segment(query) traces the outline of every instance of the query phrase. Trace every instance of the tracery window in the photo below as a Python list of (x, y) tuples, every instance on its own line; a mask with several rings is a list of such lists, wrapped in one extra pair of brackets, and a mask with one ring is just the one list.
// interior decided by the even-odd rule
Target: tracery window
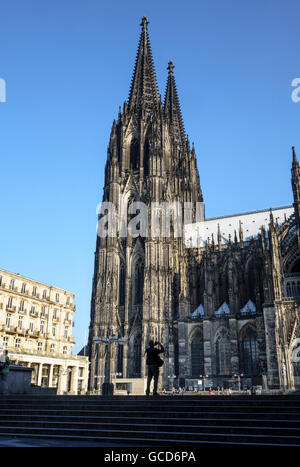
[(227, 331), (223, 328), (219, 333), (216, 340), (216, 371), (218, 375), (227, 375), (231, 374), (231, 345), (229, 337)]
[(130, 163), (131, 167), (133, 170), (137, 170), (139, 167), (139, 147), (138, 140), (135, 138), (133, 138), (132, 142), (131, 140), (130, 151)]
[(259, 349), (257, 340), (257, 336), (255, 330), (249, 327), (244, 333), (242, 339), (242, 353), (243, 373), (246, 375), (255, 375), (259, 374)]
[(137, 305), (142, 305), (143, 301), (143, 293), (144, 273), (144, 266), (143, 261), (141, 258), (136, 262), (135, 266), (134, 277), (134, 304)]
[(199, 377), (199, 376), (204, 374), (204, 355), (203, 338), (202, 334), (200, 330), (197, 330), (194, 334), (192, 338), (191, 345), (191, 372), (193, 377)]
[(119, 305), (122, 306), (125, 304), (125, 268), (124, 263), (122, 263), (120, 264), (119, 281)]
[(133, 350), (134, 352), (134, 369), (135, 377), (139, 377), (141, 373), (141, 340), (139, 336), (137, 336), (134, 342)]

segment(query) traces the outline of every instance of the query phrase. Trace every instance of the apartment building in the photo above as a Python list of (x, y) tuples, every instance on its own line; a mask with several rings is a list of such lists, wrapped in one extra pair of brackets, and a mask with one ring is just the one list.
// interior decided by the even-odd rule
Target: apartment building
[(72, 337), (73, 319), (75, 311), (74, 294), (63, 289), (45, 284), (21, 275), (0, 269), (0, 346), (8, 351), (10, 360), (20, 365), (32, 368), (32, 384), (40, 386), (57, 388), (57, 394), (63, 394), (68, 393), (72, 394), (85, 393), (87, 388), (89, 366), (88, 357), (71, 354), (71, 350), (75, 343), (74, 337)]

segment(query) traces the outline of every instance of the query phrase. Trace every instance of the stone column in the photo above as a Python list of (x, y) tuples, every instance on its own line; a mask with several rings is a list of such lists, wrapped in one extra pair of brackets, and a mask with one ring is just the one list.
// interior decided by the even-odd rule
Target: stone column
[(54, 365), (52, 364), (48, 365), (50, 366), (49, 371), (49, 382), (48, 387), (52, 387), (53, 379), (53, 369)]
[(41, 363), (39, 364), (38, 375), (38, 380), (37, 382), (38, 386), (41, 386), (42, 378), (42, 374), (43, 364)]
[(76, 367), (72, 367), (71, 385), (71, 391), (73, 394), (77, 394), (78, 390), (78, 366), (74, 366)]
[(266, 349), (267, 371), (267, 375), (268, 387), (273, 388), (279, 388), (280, 384), (279, 382), (278, 359), (276, 337), (275, 311), (274, 307), (272, 304), (265, 306), (263, 308), (265, 327)]

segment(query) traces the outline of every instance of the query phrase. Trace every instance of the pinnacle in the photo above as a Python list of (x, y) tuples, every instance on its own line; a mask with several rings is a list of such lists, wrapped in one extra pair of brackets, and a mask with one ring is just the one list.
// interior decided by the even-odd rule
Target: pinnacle
[(169, 61), (167, 69), (168, 69), (168, 76), (165, 96), (164, 107), (164, 111), (170, 123), (174, 138), (181, 146), (185, 147), (185, 134), (179, 101), (175, 82), (174, 73), (173, 71), (175, 67), (172, 61)]
[(140, 26), (142, 26), (142, 29), (144, 30), (146, 29), (147, 31), (147, 26), (149, 23), (146, 16), (143, 16)]
[(133, 75), (128, 104), (128, 109), (140, 112), (142, 109), (148, 112), (158, 108), (158, 96), (156, 79), (147, 28), (148, 22), (147, 18), (144, 16), (141, 23), (142, 29), (140, 37)]

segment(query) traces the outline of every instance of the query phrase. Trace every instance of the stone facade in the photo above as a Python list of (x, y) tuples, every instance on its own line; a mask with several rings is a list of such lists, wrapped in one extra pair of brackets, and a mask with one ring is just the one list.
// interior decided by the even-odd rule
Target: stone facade
[[(129, 98), (120, 109), (117, 121), (113, 122), (107, 156), (103, 202), (112, 203), (118, 212), (115, 235), (97, 236), (89, 338), (89, 353), (91, 362), (90, 389), (96, 388), (98, 378), (105, 374), (104, 363), (104, 349), (93, 342), (94, 337), (114, 334), (125, 337), (125, 347), (113, 346), (110, 353), (112, 373), (120, 373), (127, 378), (143, 378), (146, 373), (144, 351), (150, 338), (163, 342), (166, 346), (165, 361), (162, 372), (162, 387), (171, 388), (173, 384), (194, 387), (225, 386), (234, 383), (242, 387), (258, 384), (271, 388), (294, 389), (297, 370), (291, 359), (298, 330), (300, 270), (299, 230), (300, 196), (299, 166), (293, 148), (292, 184), (294, 196), (294, 206), (209, 220), (205, 219), (203, 199), (195, 151), (185, 134), (174, 75), (174, 64), (169, 62), (165, 97), (163, 104), (158, 93), (149, 39), (147, 18), (142, 18), (142, 28)], [(170, 222), (170, 235), (152, 234), (153, 219), (161, 214), (153, 209), (153, 203), (166, 203), (170, 206), (175, 202), (190, 209), (183, 211), (184, 229), (185, 235), (177, 236), (174, 212)], [(133, 201), (147, 206), (149, 222), (146, 235), (124, 235), (124, 223), (130, 225), (134, 213), (127, 209)], [(103, 219), (106, 212), (100, 211), (99, 220)]]
[(0, 347), (8, 350), (10, 360), (17, 364), (32, 368), (32, 383), (39, 386), (50, 387), (56, 387), (58, 394), (69, 392), (73, 394), (80, 392), (86, 392), (87, 388), (89, 365), (87, 357), (74, 356), (70, 353), (75, 341), (72, 336), (73, 318), (75, 310), (74, 299), (74, 294), (65, 290), (36, 281), (23, 276), (0, 269)]

